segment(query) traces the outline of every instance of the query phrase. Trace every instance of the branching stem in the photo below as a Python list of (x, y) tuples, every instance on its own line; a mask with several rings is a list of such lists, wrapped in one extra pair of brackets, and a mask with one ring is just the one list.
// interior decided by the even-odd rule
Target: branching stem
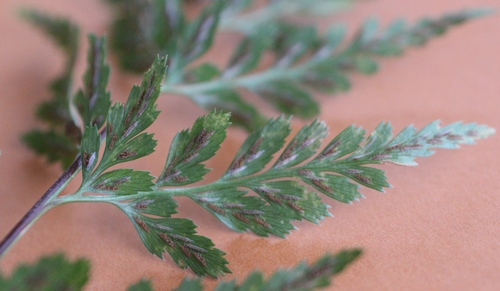
[[(208, 192), (219, 191), (230, 188), (245, 187), (253, 183), (261, 183), (265, 181), (296, 176), (300, 168), (295, 168), (293, 169), (275, 171), (271, 170), (261, 174), (230, 179), (231, 180), (219, 180), (213, 183), (194, 187), (180, 188), (165, 188), (152, 190), (157, 194), (163, 196), (184, 196), (194, 198)], [(63, 204), (77, 202), (108, 202), (114, 204), (117, 202), (125, 200), (130, 200), (143, 197), (145, 193), (141, 192), (136, 194), (123, 196), (107, 196), (85, 195), (69, 195), (56, 199), (58, 200), (53, 202), (58, 205)]]
[(79, 155), (70, 166), (43, 195), (31, 208), (24, 216), (12, 229), (0, 243), (0, 260), (8, 251), (39, 217), (51, 208), (55, 206), (52, 202), (60, 193), (70, 181), (74, 178), (81, 168), (81, 160)]
[[(0, 259), (7, 253), (14, 244), (18, 241), (37, 219), (50, 209), (61, 204), (57, 198), (60, 193), (67, 185), (79, 172), (82, 166), (82, 161), (80, 155), (78, 155), (73, 162), (56, 181), (42, 196), (30, 209), (2, 240), (0, 243)], [(101, 143), (106, 138), (106, 132), (104, 129), (100, 134)]]

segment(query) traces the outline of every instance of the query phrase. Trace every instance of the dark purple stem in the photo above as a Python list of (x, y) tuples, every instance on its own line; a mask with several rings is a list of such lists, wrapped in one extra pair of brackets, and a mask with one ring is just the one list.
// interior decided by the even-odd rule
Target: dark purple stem
[(47, 210), (51, 200), (60, 193), (61, 189), (81, 167), (81, 159), (79, 155), (70, 166), (44, 194), (32, 207), (16, 225), (12, 229), (0, 243), (0, 258), (5, 254), (30, 226), (35, 220)]
[[(57, 196), (63, 188), (81, 168), (82, 164), (82, 160), (79, 154), (75, 159), (75, 160), (43, 195), (22, 218), (11, 230), (0, 243), (0, 260), (13, 245), (23, 234), (43, 213), (49, 209), (51, 200)], [(106, 128), (100, 131), (100, 141), (102, 142), (106, 137)]]

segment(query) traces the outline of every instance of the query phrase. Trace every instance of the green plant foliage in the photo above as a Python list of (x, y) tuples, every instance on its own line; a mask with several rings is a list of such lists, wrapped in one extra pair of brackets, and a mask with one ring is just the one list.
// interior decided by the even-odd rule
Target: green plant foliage
[(132, 285), (126, 290), (129, 291), (152, 291), (154, 290), (150, 281), (144, 279)]
[(75, 103), (82, 118), (84, 124), (88, 125), (89, 124), (96, 125), (98, 129), (104, 124), (111, 104), (110, 95), (106, 88), (107, 87), (110, 71), (110, 67), (105, 63), (106, 55), (104, 39), (89, 35), (90, 51), (88, 54), (88, 68), (84, 76), (84, 89), (77, 92), (75, 99)]
[(0, 272), (0, 290), (7, 291), (32, 291), (75, 290), (82, 290), (89, 278), (90, 264), (86, 259), (78, 259), (73, 262), (69, 261), (63, 254), (55, 254), (55, 255), (43, 257), (33, 264), (23, 264), (17, 267), (9, 277), (3, 277)]
[(222, 142), (226, 137), (226, 129), (229, 125), (229, 114), (215, 114), (202, 117), (195, 122), (191, 131), (183, 131), (177, 134), (172, 143), (167, 161), (164, 169), (157, 182), (157, 186), (178, 186), (193, 183), (203, 179), (204, 175), (209, 172), (202, 163), (215, 155)]
[(138, 0), (107, 0), (115, 9), (115, 15), (112, 25), (111, 43), (113, 50), (119, 55), (121, 66), (126, 69), (142, 73), (148, 67), (156, 55), (168, 55), (171, 61), (170, 70), (174, 72), (182, 69), (188, 64), (204, 54), (212, 44), (221, 11), (228, 1), (220, 0), (215, 1), (200, 13), (198, 17), (192, 21), (188, 21), (181, 0), (168, 1), (156, 0), (147, 2)]
[[(350, 264), (359, 257), (362, 253), (360, 249), (355, 249), (351, 250), (345, 250), (333, 255), (325, 255), (314, 263), (310, 265), (305, 262), (303, 262), (293, 269), (286, 269), (278, 270), (265, 281), (264, 276), (261, 272), (256, 271), (252, 273), (239, 285), (234, 281), (221, 282), (215, 289), (217, 291), (232, 291), (255, 290), (286, 290), (290, 291), (307, 290), (314, 290), (331, 285), (331, 277), (337, 275), (346, 268)], [(175, 291), (200, 291), (204, 289), (199, 279), (188, 279), (187, 277)]]
[[(214, 289), (219, 291), (256, 290), (312, 290), (329, 286), (331, 282), (331, 277), (336, 276), (361, 255), (361, 249), (353, 249), (351, 250), (344, 250), (334, 255), (327, 254), (311, 265), (303, 262), (293, 269), (281, 269), (272, 274), (268, 280), (264, 281), (262, 273), (257, 271), (251, 273), (239, 287), (235, 281), (223, 281)], [(68, 261), (63, 254), (56, 254), (40, 258), (37, 262), (31, 265), (24, 264), (17, 267), (9, 278), (4, 278), (0, 272), (0, 290), (7, 291), (41, 291), (64, 290), (82, 290), (88, 281), (90, 269), (90, 263), (84, 259), (79, 259), (74, 262)], [(199, 278), (185, 278), (179, 286), (172, 290), (181, 291), (190, 291), (205, 290)], [(143, 279), (129, 287), (126, 291), (150, 291), (154, 290), (150, 280)]]
[[(145, 76), (142, 85), (133, 88), (126, 104), (117, 103), (110, 108), (106, 128), (106, 135), (105, 148), (102, 158), (98, 161), (100, 137), (97, 131), (97, 126), (92, 126), (93, 120), (86, 128), (81, 149), (81, 155), (84, 179), (82, 185), (84, 187), (90, 187), (95, 191), (118, 191), (117, 194), (124, 195), (143, 190), (151, 190), (152, 183), (147, 181), (153, 179), (145, 172), (120, 169), (104, 173), (105, 170), (117, 164), (137, 159), (152, 153), (156, 144), (151, 135), (142, 132), (153, 123), (159, 113), (156, 109), (156, 100), (159, 94), (159, 88), (165, 73), (165, 60), (158, 58)], [(122, 191), (118, 189), (129, 189)]]
[[(268, 119), (238, 92), (243, 89), (258, 95), (282, 113), (310, 119), (317, 115), (321, 109), (312, 96), (314, 91), (340, 92), (350, 89), (350, 73), (374, 74), (378, 69), (377, 57), (400, 55), (408, 47), (420, 45), (443, 33), (450, 27), (485, 14), (484, 10), (465, 10), (433, 19), (427, 18), (410, 25), (398, 20), (381, 29), (375, 19), (368, 19), (353, 39), (346, 40), (343, 26), (335, 26), (322, 35), (315, 26), (294, 24), (286, 20), (286, 16), (300, 12), (317, 13), (318, 7), (305, 0), (272, 1), (260, 10), (248, 12), (254, 0), (213, 0), (195, 19), (189, 20), (180, 0), (168, 1), (108, 0), (116, 9), (112, 44), (125, 68), (139, 71), (152, 62), (139, 87), (134, 85), (126, 102), (112, 104), (107, 87), (110, 69), (107, 64), (104, 38), (91, 37), (83, 88), (72, 95), (72, 77), (78, 44), (78, 28), (68, 21), (31, 11), (22, 14), (49, 34), (68, 56), (64, 72), (52, 85), (53, 99), (40, 105), (37, 115), (48, 124), (48, 130), (35, 130), (23, 136), (23, 140), (37, 152), (46, 155), (49, 161), (59, 161), (64, 165), (72, 164), (22, 221), (18, 237), (47, 210), (58, 205), (80, 202), (103, 202), (116, 206), (129, 218), (149, 252), (162, 259), (168, 256), (180, 267), (192, 270), (196, 275), (218, 277), (231, 272), (224, 254), (209, 238), (197, 234), (195, 223), (190, 219), (173, 217), (178, 207), (175, 197), (187, 196), (231, 229), (240, 232), (250, 231), (257, 235), (285, 237), (294, 229), (294, 221), (305, 220), (316, 223), (331, 215), (320, 193), (346, 204), (364, 197), (359, 190), (362, 186), (381, 191), (390, 186), (381, 165), (385, 163), (413, 166), (416, 158), (430, 156), (438, 148), (457, 148), (461, 144), (471, 144), (494, 133), (494, 129), (484, 125), (456, 123), (442, 127), (436, 120), (419, 131), (411, 125), (395, 135), (391, 124), (383, 122), (369, 135), (360, 127), (349, 126), (321, 148), (328, 131), (326, 124), (316, 120), (303, 127), (291, 138), (291, 118), (284, 116)], [(156, 178), (149, 171), (121, 168), (122, 164), (153, 154), (157, 143), (152, 134), (145, 132), (158, 116), (156, 101), (162, 92), (183, 94), (211, 112), (196, 120), (193, 126), (178, 133), (172, 143), (162, 171)], [(261, 273), (253, 273), (239, 286), (234, 282), (222, 283), (216, 290), (306, 290), (329, 285), (329, 276), (336, 274), (360, 254), (359, 249), (325, 257), (311, 266), (303, 264), (291, 271), (279, 271), (266, 281)], [(62, 255), (45, 258), (32, 267), (21, 266), (9, 280), (0, 276), (0, 289), (12, 290), (34, 285), (37, 290), (81, 289), (88, 276), (87, 261), (67, 262)], [(190, 65), (211, 48), (219, 26), (236, 21), (241, 13), (256, 13), (262, 17), (258, 24), (243, 30), (244, 36), (223, 69), (211, 64)], [(211, 170), (203, 164), (217, 153), (231, 123), (243, 126), (251, 132), (222, 176), (212, 183), (193, 186)], [(75, 193), (59, 196), (62, 190), (82, 169), (81, 185)], [(177, 290), (201, 290), (200, 280), (186, 280)], [(0, 243), (0, 258), (18, 238), (11, 237)], [(274, 61), (269, 68), (261, 70), (260, 65), (264, 55), (274, 56)], [(152, 290), (149, 282), (141, 281), (128, 290)], [(56, 273), (46, 271), (52, 264), (63, 270)], [(345, 3), (349, 1), (331, 0), (322, 4)], [(273, 16), (268, 11), (281, 11)]]
[(49, 129), (44, 130), (38, 129), (29, 132), (23, 135), (22, 139), (25, 144), (39, 154), (47, 156), (49, 162), (53, 162), (60, 161), (65, 169), (73, 161), (75, 156), (78, 152), (77, 144), (80, 142), (81, 136), (77, 121), (71, 113), (70, 108), (71, 87), (73, 82), (72, 77), (79, 44), (79, 28), (73, 23), (66, 19), (49, 16), (33, 10), (23, 10), (21, 13), (22, 17), (41, 29), (44, 32), (65, 52), (66, 60), (62, 74), (52, 82), (50, 87), (52, 94), (50, 101), (45, 101), (38, 105), (37, 113), (37, 117), (48, 125)]
[(88, 67), (84, 77), (84, 88), (76, 93), (73, 101), (78, 113), (72, 112), (72, 75), (78, 47), (78, 27), (66, 20), (50, 17), (31, 10), (22, 14), (28, 19), (45, 30), (66, 53), (68, 58), (65, 71), (62, 76), (55, 80), (51, 87), (54, 95), (53, 99), (39, 105), (38, 114), (39, 118), (48, 123), (50, 129), (46, 130), (35, 129), (23, 135), (22, 140), (37, 153), (46, 156), (49, 162), (61, 162), (63, 167), (68, 167), (73, 161), (79, 150), (79, 145), (82, 139), (82, 123), (95, 125), (99, 128), (104, 124), (111, 103), (110, 94), (106, 91), (110, 70), (109, 66), (105, 62), (106, 55), (104, 39), (89, 35), (90, 49)]
[(352, 1), (348, 0), (320, 0), (306, 1), (302, 0), (284, 1), (270, 1), (263, 8), (251, 11), (252, 6), (257, 6), (255, 0), (232, 0), (212, 1), (202, 13), (192, 21), (188, 21), (183, 3), (188, 1), (175, 0), (171, 1), (155, 0), (151, 1), (129, 0), (104, 0), (114, 8), (114, 18), (111, 26), (112, 30), (111, 37), (112, 48), (119, 56), (122, 67), (135, 72), (142, 72), (147, 69), (149, 65), (157, 54), (167, 55), (171, 56), (171, 60), (183, 65), (195, 59), (205, 52), (211, 45), (216, 28), (220, 27), (225, 30), (234, 30), (246, 33), (251, 33), (258, 27), (281, 20), (290, 15), (304, 15), (332, 13), (339, 9), (347, 6)]
[[(253, 103), (245, 99), (241, 91), (248, 91), (259, 96), (279, 112), (305, 119), (312, 119), (320, 113), (320, 107), (313, 95), (319, 91), (332, 94), (346, 91), (351, 88), (350, 73), (374, 74), (379, 68), (377, 58), (401, 55), (408, 47), (421, 45), (433, 38), (442, 34), (452, 26), (488, 14), (487, 10), (464, 10), (434, 18), (427, 18), (410, 25), (399, 19), (386, 27), (380, 27), (377, 19), (367, 19), (353, 39), (346, 39), (346, 29), (341, 25), (334, 25), (325, 33), (319, 33), (315, 25), (299, 24), (289, 21), (288, 16), (309, 16), (333, 12), (350, 4), (351, 0), (273, 1), (260, 6), (251, 0), (223, 0), (211, 1), (197, 16), (190, 20), (186, 15), (184, 1), (178, 0), (173, 1), (105, 0), (113, 7), (114, 19), (111, 28), (111, 46), (123, 68), (140, 73), (148, 68), (157, 55), (168, 55), (169, 71), (161, 92), (184, 95), (208, 111), (218, 110), (231, 113), (231, 123), (252, 132), (263, 126), (267, 119)], [(50, 123), (49, 130), (35, 130), (22, 137), (26, 144), (36, 152), (47, 156), (49, 161), (61, 161), (66, 168), (78, 152), (82, 131), (90, 119), (100, 128), (106, 118), (107, 109), (110, 105), (109, 98), (95, 98), (107, 95), (106, 86), (109, 67), (103, 61), (102, 40), (91, 39), (95, 50), (102, 52), (93, 59), (89, 59), (89, 70), (84, 77), (85, 87), (72, 98), (71, 94), (72, 73), (78, 45), (78, 27), (66, 20), (47, 16), (33, 11), (23, 13), (27, 18), (44, 29), (68, 55), (66, 70), (53, 84), (54, 99), (41, 104), (38, 111), (40, 118)], [(212, 48), (214, 39), (220, 30), (235, 30), (243, 33), (243, 37), (228, 60), (227, 65), (220, 68), (210, 63), (203, 63), (195, 66), (191, 64)], [(274, 64), (262, 70), (261, 59), (270, 53), (274, 58)], [(70, 105), (72, 99), (83, 120), (83, 125)], [(107, 78), (98, 78), (101, 73)]]
[[(324, 34), (318, 32), (316, 26), (291, 22), (287, 17), (291, 15), (314, 15), (331, 13), (350, 4), (348, 0), (312, 0), (272, 1), (260, 6), (251, 0), (213, 1), (192, 21), (188, 21), (181, 1), (155, 1), (147, 2), (134, 0), (108, 1), (115, 9), (115, 18), (112, 31), (113, 49), (118, 55), (124, 68), (134, 71), (143, 71), (157, 53), (170, 55), (170, 66), (163, 92), (185, 95), (198, 105), (210, 111), (216, 109), (232, 113), (232, 123), (243, 127), (251, 132), (261, 127), (266, 120), (255, 106), (237, 93), (242, 89), (253, 92), (269, 103), (279, 112), (306, 119), (319, 115), (320, 107), (313, 97), (316, 90), (334, 93), (347, 91), (351, 88), (350, 73), (374, 74), (380, 68), (376, 58), (401, 55), (406, 48), (423, 44), (432, 38), (442, 35), (450, 27), (489, 13), (485, 10), (464, 10), (434, 18), (425, 18), (410, 25), (401, 20), (397, 20), (382, 29), (376, 19), (367, 19), (353, 39), (346, 39), (345, 27), (336, 24)], [(192, 68), (190, 64), (210, 49), (218, 29), (239, 31), (244, 36), (223, 69), (210, 64), (202, 64)], [(266, 51), (274, 55), (274, 63), (264, 70), (259, 66)]]
[(267, 5), (254, 7), (257, 1), (253, 0), (230, 0), (223, 12), (223, 17), (220, 24), (222, 30), (237, 31), (246, 34), (251, 34), (260, 26), (268, 25), (276, 22), (285, 21), (291, 16), (296, 17), (310, 17), (308, 18), (334, 14), (351, 6), (354, 0), (276, 0), (268, 1)]
[[(434, 148), (456, 148), (460, 144), (468, 144), (492, 134), (494, 130), (486, 126), (457, 123), (442, 127), (435, 121), (419, 131), (410, 125), (394, 137), (389, 123), (381, 123), (367, 138), (363, 129), (353, 126), (347, 128), (336, 137), (322, 150), (318, 152), (322, 140), (328, 132), (324, 123), (316, 121), (301, 129), (293, 139), (285, 146), (285, 140), (290, 133), (290, 121), (283, 117), (269, 120), (264, 127), (250, 135), (243, 144), (225, 173), (218, 181), (202, 186), (176, 188), (171, 186), (187, 185), (201, 180), (208, 171), (202, 163), (213, 156), (224, 139), (229, 122), (227, 113), (214, 112), (198, 119), (190, 130), (185, 130), (177, 134), (172, 143), (164, 170), (153, 185), (151, 175), (137, 180), (132, 174), (141, 172), (129, 170), (115, 170), (94, 178), (87, 179), (78, 193), (60, 198), (62, 203), (81, 201), (98, 201), (111, 203), (117, 206), (129, 216), (148, 250), (161, 258), (167, 251), (179, 266), (191, 268), (196, 274), (216, 277), (230, 271), (225, 266), (224, 252), (214, 248), (209, 239), (196, 235), (194, 223), (188, 219), (173, 218), (177, 205), (172, 196), (185, 196), (189, 197), (235, 231), (250, 231), (261, 236), (275, 235), (283, 238), (294, 229), (292, 221), (304, 219), (316, 223), (329, 215), (328, 205), (321, 201), (318, 192), (347, 204), (364, 196), (358, 190), (360, 185), (380, 191), (389, 186), (383, 171), (371, 166), (389, 162), (404, 165), (416, 165), (415, 158), (432, 155)], [(136, 148), (150, 148), (151, 153), (153, 145), (147, 140), (141, 140)], [(267, 167), (272, 159), (283, 148), (285, 148), (271, 167)], [(250, 190), (258, 196), (246, 196)], [(93, 136), (96, 143), (98, 138), (95, 129)], [(99, 192), (99, 197), (86, 192)], [(119, 138), (114, 147), (120, 146)]]
[(54, 130), (43, 131), (43, 130), (36, 129), (26, 133), (22, 137), (23, 142), (31, 148), (37, 154), (46, 156), (48, 162), (55, 162), (60, 161), (63, 166), (69, 165), (74, 159), (78, 152), (74, 140), (59, 132)]
[[(318, 32), (315, 26), (276, 21), (254, 28), (251, 33), (247, 34), (236, 48), (225, 68), (216, 68), (212, 65), (202, 64), (185, 72), (183, 78), (168, 79), (162, 90), (167, 93), (173, 93), (186, 95), (199, 105), (209, 110), (220, 109), (230, 111), (238, 117), (232, 122), (253, 131), (263, 125), (263, 119), (255, 107), (237, 94), (235, 90), (244, 89), (253, 92), (272, 105), (277, 111), (307, 119), (317, 116), (321, 109), (312, 96), (317, 91), (336, 93), (351, 89), (350, 73), (374, 74), (380, 68), (376, 59), (380, 57), (401, 55), (404, 50), (412, 46), (420, 46), (435, 37), (441, 35), (451, 27), (486, 14), (487, 10), (466, 10), (444, 15), (438, 18), (425, 18), (411, 25), (407, 24), (402, 20), (398, 20), (381, 29), (377, 20), (371, 18), (365, 22), (353, 39), (347, 40), (344, 26), (334, 26), (323, 35)], [(265, 52), (271, 52), (274, 56), (274, 62), (268, 69), (255, 71), (261, 62)], [(226, 98), (216, 98), (217, 95), (222, 95)], [(254, 113), (245, 115), (249, 110)], [(206, 71), (210, 65), (210, 74)], [(229, 109), (227, 103), (233, 105)]]
[[(322, 140), (328, 134), (325, 123), (315, 121), (303, 128), (285, 145), (286, 140), (291, 131), (289, 118), (281, 117), (270, 120), (260, 129), (248, 136), (225, 173), (219, 180), (207, 185), (177, 188), (201, 180), (208, 171), (202, 163), (215, 155), (225, 137), (230, 122), (228, 113), (213, 112), (196, 120), (192, 128), (178, 133), (172, 143), (164, 169), (156, 180), (147, 172), (128, 169), (116, 169), (106, 172), (111, 166), (153, 153), (156, 144), (151, 135), (143, 132), (157, 116), (155, 101), (166, 69), (165, 60), (157, 59), (146, 75), (141, 86), (133, 88), (126, 104), (113, 105), (108, 116), (105, 146), (100, 162), (98, 156), (100, 139), (96, 126), (86, 127), (81, 152), (84, 180), (78, 192), (54, 200), (54, 204), (83, 201), (107, 202), (116, 205), (130, 218), (148, 250), (160, 258), (167, 252), (180, 267), (192, 269), (196, 274), (216, 277), (229, 271), (223, 252), (215, 248), (210, 239), (197, 235), (194, 223), (188, 219), (170, 217), (178, 211), (174, 196), (185, 196), (189, 197), (235, 231), (250, 231), (261, 236), (275, 235), (283, 237), (294, 229), (292, 221), (304, 219), (316, 223), (331, 214), (317, 193), (322, 193), (337, 200), (348, 203), (363, 197), (358, 190), (360, 185), (380, 191), (389, 186), (383, 171), (371, 166), (389, 162), (405, 165), (415, 165), (414, 158), (433, 154), (433, 148), (454, 148), (461, 144), (468, 144), (492, 134), (494, 130), (485, 126), (457, 123), (441, 128), (436, 121), (419, 131), (410, 126), (394, 137), (389, 123), (382, 123), (366, 138), (363, 128), (351, 126), (343, 131), (318, 153)], [(269, 163), (282, 148), (285, 148), (270, 168)], [(258, 196), (246, 196), (250, 190)]]
[[(456, 148), (461, 144), (471, 144), (494, 133), (493, 129), (483, 125), (455, 123), (442, 128), (436, 121), (419, 131), (410, 126), (393, 137), (391, 124), (382, 122), (368, 137), (362, 127), (350, 126), (335, 137), (320, 151), (321, 144), (328, 130), (324, 122), (314, 121), (300, 129), (294, 138), (289, 138), (291, 131), (291, 119), (283, 116), (269, 120), (260, 128), (251, 133), (241, 146), (225, 173), (215, 182), (198, 186), (191, 185), (201, 180), (209, 171), (203, 163), (215, 155), (225, 138), (231, 115), (221, 111), (214, 111), (196, 120), (192, 128), (181, 131), (175, 136), (161, 174), (156, 178), (146, 171), (115, 167), (127, 162), (153, 154), (156, 144), (153, 135), (145, 132), (159, 114), (156, 105), (167, 69), (166, 58), (157, 57), (144, 77), (141, 86), (133, 86), (126, 104), (116, 103), (110, 107), (108, 115), (99, 109), (92, 109), (92, 102), (80, 112), (87, 123), (82, 138), (79, 156), (70, 176), (74, 177), (80, 165), (82, 170), (82, 184), (74, 194), (51, 197), (48, 203), (41, 204), (48, 207), (74, 202), (106, 202), (114, 205), (124, 212), (133, 224), (147, 249), (162, 259), (167, 253), (181, 268), (190, 268), (196, 275), (217, 277), (229, 272), (224, 252), (216, 248), (211, 240), (196, 233), (196, 226), (190, 219), (171, 217), (178, 212), (175, 196), (187, 196), (232, 229), (239, 232), (250, 231), (260, 236), (274, 235), (283, 238), (294, 229), (293, 221), (305, 220), (317, 223), (330, 214), (328, 210), (329, 206), (322, 201), (320, 193), (347, 204), (364, 196), (359, 191), (360, 185), (380, 191), (389, 186), (384, 172), (378, 166), (387, 162), (405, 165), (416, 165), (415, 158), (432, 155), (435, 148)], [(101, 40), (92, 37), (89, 52), (89, 70), (86, 75), (94, 76), (80, 95), (87, 96), (97, 104), (109, 105), (109, 95), (105, 90), (109, 72), (101, 58), (104, 54)], [(99, 121), (106, 117), (105, 124)], [(104, 127), (101, 134), (98, 126)]]

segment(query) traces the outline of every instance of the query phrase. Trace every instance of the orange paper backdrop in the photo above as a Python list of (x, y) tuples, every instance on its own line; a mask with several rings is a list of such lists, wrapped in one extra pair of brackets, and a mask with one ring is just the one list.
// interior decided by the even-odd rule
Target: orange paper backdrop
[[(229, 230), (209, 214), (186, 199), (180, 199), (180, 217), (191, 217), (199, 227), (199, 232), (212, 238), (218, 247), (226, 252), (233, 273), (227, 279), (242, 278), (256, 267), (268, 273), (280, 267), (290, 267), (305, 259), (311, 261), (328, 252), (335, 252), (347, 247), (363, 247), (365, 255), (335, 281), (336, 290), (500, 290), (500, 263), (499, 138), (498, 134), (473, 146), (465, 146), (458, 150), (441, 150), (433, 157), (419, 160), (419, 167), (406, 168), (390, 165), (384, 167), (393, 187), (384, 194), (362, 188), (365, 199), (349, 205), (326, 199), (335, 218), (327, 218), (319, 226), (304, 222), (294, 223), (300, 230), (289, 235), (287, 239), (261, 238), (249, 233), (236, 233)], [(354, 75), (352, 91), (333, 97), (321, 95), (322, 111), (320, 118), (329, 124), (331, 136), (353, 123), (371, 130), (381, 121), (390, 121), (398, 131), (410, 123), (420, 127), (439, 118), (446, 124), (456, 121), (477, 122), (500, 129), (500, 17), (498, 13), (456, 28), (422, 48), (410, 49), (402, 58), (381, 59), (381, 71), (372, 77)], [(0, 177), (0, 237), (4, 236), (60, 174), (59, 166), (47, 167), (44, 161), (31, 153), (19, 140), (20, 134), (38, 125), (33, 113), (37, 104), (48, 97), (47, 83), (61, 71), (63, 55), (40, 33), (16, 17), (15, 10), (19, 7), (34, 7), (71, 17), (83, 27), (84, 32), (106, 33), (109, 10), (101, 1), (37, 0), (0, 0)], [(9, 273), (20, 262), (31, 262), (42, 255), (63, 250), (71, 258), (87, 256), (92, 262), (92, 274), (88, 290), (121, 290), (142, 278), (151, 278), (158, 290), (167, 290), (177, 285), (189, 272), (178, 268), (169, 258), (164, 262), (152, 256), (143, 246), (132, 225), (123, 213), (111, 206), (96, 204), (73, 204), (53, 209), (41, 218), (0, 262), (1, 271)], [(348, 23), (353, 30), (366, 16), (378, 16), (384, 24), (397, 17), (404, 17), (412, 21), (424, 16), (434, 16), (468, 7), (500, 7), (498, 0), (406, 0), (377, 0), (360, 3), (346, 13), (328, 20), (339, 19)], [(156, 154), (133, 164), (135, 168), (160, 172), (171, 141), (176, 132), (191, 125), (204, 112), (184, 97), (163, 95), (158, 103), (162, 113), (151, 130), (159, 141)], [(209, 162), (208, 166), (215, 169), (207, 178), (213, 180), (223, 172), (246, 135), (240, 130), (232, 128), (220, 154)], [(138, 77), (124, 75), (113, 69), (110, 89), (115, 100), (125, 100), (131, 85), (140, 81)], [(239, 39), (233, 35), (224, 35), (217, 39), (216, 48), (205, 58), (222, 64)], [(86, 42), (82, 48), (77, 67), (77, 77), (84, 71)], [(305, 122), (294, 119), (294, 129), (298, 129)], [(214, 286), (215, 280), (205, 280), (206, 284)]]

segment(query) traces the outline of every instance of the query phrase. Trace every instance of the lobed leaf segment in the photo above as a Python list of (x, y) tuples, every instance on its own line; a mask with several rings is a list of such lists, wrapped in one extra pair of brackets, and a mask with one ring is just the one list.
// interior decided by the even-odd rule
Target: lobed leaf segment
[[(354, 249), (350, 250), (344, 250), (334, 255), (327, 254), (309, 266), (305, 261), (293, 269), (284, 269), (276, 271), (268, 280), (264, 281), (262, 273), (257, 271), (250, 274), (241, 285), (237, 285), (235, 281), (223, 281), (215, 289), (219, 291), (256, 290), (311, 290), (329, 286), (331, 282), (331, 277), (336, 276), (361, 255), (361, 249)], [(56, 254), (43, 257), (31, 265), (25, 264), (18, 266), (10, 277), (3, 277), (0, 272), (0, 290), (83, 290), (89, 278), (90, 263), (84, 259), (78, 259), (73, 262), (69, 261), (63, 254)], [(195, 291), (204, 289), (199, 279), (187, 278), (174, 290), (181, 291)], [(129, 287), (127, 291), (150, 291), (154, 289), (150, 281), (143, 279)]]
[[(99, 134), (95, 118), (88, 118), (78, 158), (82, 169), (82, 184), (76, 193), (55, 198), (50, 202), (49, 207), (72, 202), (105, 202), (115, 205), (129, 217), (147, 249), (162, 259), (167, 252), (180, 267), (189, 268), (198, 275), (219, 276), (229, 272), (223, 251), (216, 248), (211, 240), (196, 233), (196, 225), (189, 219), (172, 217), (177, 211), (176, 196), (187, 196), (232, 229), (239, 232), (250, 231), (261, 236), (275, 235), (283, 238), (294, 229), (293, 220), (305, 220), (317, 223), (329, 214), (328, 205), (321, 201), (320, 193), (342, 202), (349, 203), (362, 197), (359, 191), (360, 185), (380, 191), (390, 186), (383, 171), (372, 166), (387, 163), (416, 166), (415, 158), (432, 155), (435, 148), (456, 148), (461, 144), (471, 144), (494, 133), (493, 129), (483, 125), (455, 123), (441, 128), (438, 122), (433, 122), (419, 131), (411, 125), (393, 137), (391, 124), (383, 122), (367, 137), (361, 127), (350, 126), (334, 138), (320, 151), (321, 143), (328, 133), (324, 122), (315, 121), (304, 127), (287, 143), (287, 139), (291, 132), (289, 118), (282, 117), (271, 119), (262, 127), (249, 135), (224, 174), (215, 182), (200, 186), (188, 186), (201, 180), (210, 170), (205, 167), (204, 162), (214, 156), (225, 138), (230, 116), (227, 112), (214, 111), (196, 120), (192, 128), (179, 132), (172, 142), (164, 168), (156, 179), (149, 172), (130, 169), (116, 169), (116, 165), (152, 154), (156, 145), (153, 135), (144, 132), (154, 121), (158, 115), (156, 103), (166, 70), (166, 59), (157, 57), (151, 68), (145, 75), (141, 85), (132, 89), (126, 104), (117, 103), (110, 107), (103, 132)], [(107, 66), (97, 66), (99, 70), (89, 70), (105, 81), (91, 84), (99, 84), (95, 101), (108, 105), (109, 96), (105, 89)], [(105, 55), (100, 39), (91, 46), (89, 61), (91, 68), (96, 55)]]

